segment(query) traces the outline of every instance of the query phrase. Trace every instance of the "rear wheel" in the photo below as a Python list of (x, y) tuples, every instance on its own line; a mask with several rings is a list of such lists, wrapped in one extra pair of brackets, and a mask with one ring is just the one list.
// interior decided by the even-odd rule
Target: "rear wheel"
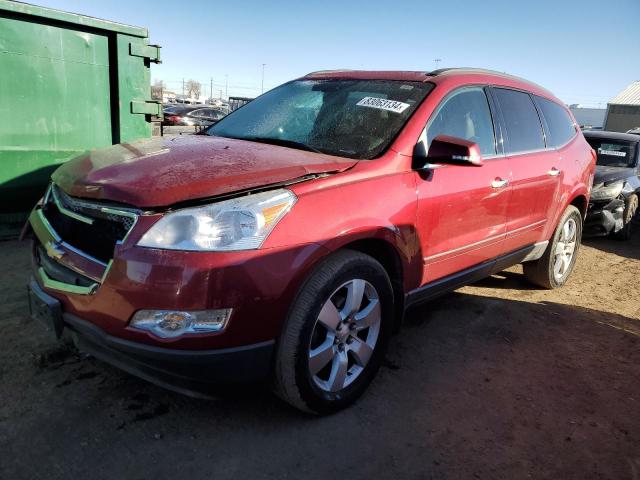
[(274, 376), (274, 391), (287, 402), (304, 411), (321, 414), (336, 411), (349, 405), (361, 395), (373, 379), (382, 361), (392, 328), (393, 312), (393, 297), (391, 283), (385, 270), (375, 259), (359, 252), (345, 250), (336, 253), (323, 262), (311, 275), (303, 285), (292, 307), (278, 345)]
[(558, 288), (566, 283), (574, 267), (582, 235), (582, 217), (580, 211), (574, 206), (570, 205), (565, 211), (542, 257), (535, 261), (524, 263), (523, 268), (526, 278), (531, 282), (539, 286), (550, 289)]
[(624, 241), (631, 239), (635, 216), (638, 210), (638, 195), (632, 194), (625, 200), (625, 209), (623, 213), (623, 228), (617, 232), (612, 234), (613, 238)]

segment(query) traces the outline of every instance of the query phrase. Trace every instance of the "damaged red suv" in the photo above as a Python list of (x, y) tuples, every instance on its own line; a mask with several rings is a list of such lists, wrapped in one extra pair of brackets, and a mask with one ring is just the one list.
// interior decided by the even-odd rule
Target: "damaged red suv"
[(201, 135), (146, 140), (90, 152), (67, 163), (54, 172), (50, 187), (31, 215), (34, 278), (29, 287), (32, 315), (46, 322), (59, 336), (68, 330), (79, 348), (142, 378), (185, 393), (206, 392), (210, 386), (268, 379), (279, 396), (302, 410), (326, 414), (358, 399), (376, 375), (393, 329), (400, 324), (406, 308), (521, 262), (527, 278), (546, 289), (565, 284), (576, 261), (596, 158), (566, 107), (547, 90), (519, 78), (482, 70), (448, 69), (433, 72), (330, 71), (314, 73), (271, 90), (220, 121)]

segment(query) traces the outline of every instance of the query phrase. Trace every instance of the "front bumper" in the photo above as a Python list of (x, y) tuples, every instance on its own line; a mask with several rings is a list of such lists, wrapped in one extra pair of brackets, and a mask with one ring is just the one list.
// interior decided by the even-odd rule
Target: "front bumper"
[[(126, 240), (115, 247), (113, 259), (107, 264), (99, 264), (59, 238), (36, 206), (30, 220), (35, 239), (32, 268), (41, 288), (60, 302), (65, 313), (90, 322), (110, 336), (162, 348), (181, 350), (207, 350), (240, 347), (271, 341), (278, 336), (290, 305), (301, 283), (313, 265), (326, 254), (326, 248), (316, 244), (233, 252), (206, 252), (166, 251), (135, 246), (139, 238), (157, 218), (142, 215)], [(128, 325), (137, 310), (212, 310), (231, 308), (233, 312), (224, 330), (216, 333), (191, 334), (172, 339), (162, 339)]]
[[(131, 374), (168, 389), (192, 396), (205, 396), (214, 387), (222, 385), (261, 381), (268, 377), (270, 370), (275, 341), (272, 340), (240, 347), (211, 350), (180, 350), (148, 345), (112, 336), (90, 322), (68, 313), (62, 313), (60, 319), (53, 328), (57, 336), (61, 336), (65, 331), (69, 331), (78, 349)], [(36, 281), (32, 280), (28, 288), (45, 303), (55, 306), (60, 303), (44, 291)]]
[(614, 199), (608, 202), (590, 203), (584, 226), (584, 236), (605, 236), (618, 231), (624, 227), (623, 216), (625, 204), (623, 199)]

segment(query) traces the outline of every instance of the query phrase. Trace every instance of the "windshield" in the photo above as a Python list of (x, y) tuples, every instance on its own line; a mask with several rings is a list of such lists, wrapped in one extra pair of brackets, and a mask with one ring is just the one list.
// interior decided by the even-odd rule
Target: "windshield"
[(616, 167), (632, 167), (635, 165), (636, 151), (636, 144), (632, 142), (620, 140), (592, 138), (587, 138), (588, 142), (597, 154), (597, 165)]
[(298, 80), (283, 85), (262, 95), (226, 117), (206, 131), (210, 135), (269, 143), (352, 158), (369, 159), (379, 156), (392, 142), (408, 119), (433, 87), (433, 84), (417, 82), (357, 80)]

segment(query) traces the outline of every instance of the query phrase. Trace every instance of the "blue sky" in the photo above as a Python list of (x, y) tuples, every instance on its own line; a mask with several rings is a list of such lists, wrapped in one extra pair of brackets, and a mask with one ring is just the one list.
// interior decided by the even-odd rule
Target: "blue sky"
[(535, 2), (511, 0), (380, 1), (376, 0), (220, 1), (193, 0), (184, 2), (159, 0), (31, 0), (42, 5), (149, 28), (151, 42), (162, 45), (163, 64), (152, 66), (152, 79), (163, 79), (172, 90), (181, 91), (181, 78), (203, 82), (207, 96), (211, 77), (214, 82), (214, 95), (224, 88), (227, 74), (230, 95), (253, 96), (261, 92), (261, 64), (265, 64), (265, 90), (314, 70), (339, 68), (424, 70), (434, 68), (436, 58), (440, 58), (439, 67), (466, 66), (489, 68), (521, 76), (545, 86), (566, 102), (602, 106), (633, 80), (640, 80), (640, 0), (540, 0)]

